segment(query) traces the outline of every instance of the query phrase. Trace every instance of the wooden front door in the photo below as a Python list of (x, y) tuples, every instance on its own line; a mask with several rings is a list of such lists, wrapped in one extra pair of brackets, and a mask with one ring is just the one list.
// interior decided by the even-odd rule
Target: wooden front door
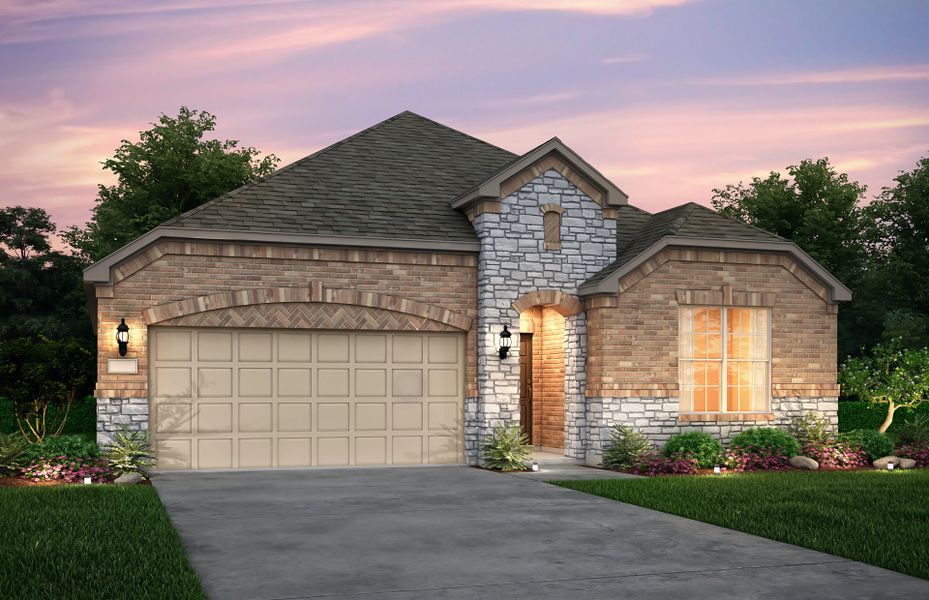
[(533, 444), (532, 419), (532, 336), (529, 334), (520, 334), (519, 338), (520, 342), (520, 352), (519, 356), (520, 374), (520, 421), (521, 429)]

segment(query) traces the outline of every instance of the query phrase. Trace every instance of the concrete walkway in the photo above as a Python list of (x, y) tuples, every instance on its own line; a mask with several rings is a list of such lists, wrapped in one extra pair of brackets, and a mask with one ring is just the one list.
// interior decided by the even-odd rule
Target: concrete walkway
[(153, 481), (209, 594), (216, 599), (352, 598), (369, 600), (639, 598), (716, 598), (831, 599), (929, 598), (929, 582), (871, 566), (519, 477), (464, 467), (401, 468), (157, 474)]

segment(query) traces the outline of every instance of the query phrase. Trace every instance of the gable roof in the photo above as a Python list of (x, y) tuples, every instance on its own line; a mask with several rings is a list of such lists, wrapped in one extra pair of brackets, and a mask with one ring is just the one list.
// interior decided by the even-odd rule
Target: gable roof
[(603, 192), (603, 205), (613, 207), (627, 204), (629, 196), (566, 145), (556, 136), (524, 154), (516, 157), (476, 185), (453, 200), (450, 205), (455, 208), (462, 208), (474, 201), (482, 198), (495, 199), (501, 197), (501, 184), (548, 155), (555, 154)]
[(235, 230), (446, 241), (450, 240), (476, 242), (477, 238), (466, 216), (449, 205), (451, 200), (515, 158), (515, 154), (411, 112), (405, 111), (281, 169), (261, 180), (239, 188), (164, 223), (168, 227)]
[(782, 252), (789, 254), (829, 288), (831, 301), (846, 301), (851, 299), (851, 291), (795, 244), (777, 235), (732, 219), (704, 206), (692, 202), (648, 216), (626, 212), (620, 214), (632, 218), (634, 223), (626, 227), (627, 239), (623, 239), (623, 229), (618, 232), (620, 236), (616, 260), (582, 284), (578, 290), (581, 295), (617, 292), (619, 279), (668, 246), (701, 247), (723, 249), (738, 249), (754, 251)]

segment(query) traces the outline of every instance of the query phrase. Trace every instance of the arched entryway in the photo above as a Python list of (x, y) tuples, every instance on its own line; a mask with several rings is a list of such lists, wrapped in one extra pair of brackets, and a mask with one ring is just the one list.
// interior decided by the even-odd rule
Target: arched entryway
[(544, 289), (528, 293), (519, 298), (512, 306), (520, 313), (520, 425), (529, 437), (533, 445), (537, 447), (562, 451), (565, 446), (565, 366), (565, 319), (583, 311), (583, 305), (575, 296), (556, 290)]

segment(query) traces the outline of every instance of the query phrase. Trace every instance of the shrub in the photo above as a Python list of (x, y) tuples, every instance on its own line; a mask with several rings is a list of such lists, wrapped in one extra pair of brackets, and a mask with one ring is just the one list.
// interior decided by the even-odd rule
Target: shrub
[(701, 431), (690, 431), (672, 436), (665, 445), (664, 450), (665, 457), (673, 457), (679, 455), (696, 459), (698, 466), (702, 468), (710, 468), (720, 463), (723, 448), (720, 441)]
[(85, 477), (91, 477), (93, 483), (107, 482), (113, 478), (105, 462), (99, 459), (93, 458), (82, 460), (61, 456), (50, 458), (40, 459), (22, 470), (22, 476), (33, 481), (59, 481), (67, 483), (81, 483)]
[(868, 455), (858, 447), (852, 444), (841, 442), (830, 442), (832, 443), (808, 445), (802, 448), (802, 455), (816, 460), (819, 464), (820, 469), (827, 470), (844, 470), (865, 467), (869, 465)]
[(150, 446), (147, 433), (138, 431), (120, 431), (115, 434), (113, 443), (107, 447), (105, 455), (113, 472), (117, 475), (134, 472), (147, 476), (147, 468), (153, 465), (154, 459), (150, 453)]
[(96, 444), (80, 436), (66, 436), (48, 437), (40, 444), (29, 444), (23, 454), (23, 463), (33, 463), (44, 459), (62, 457), (78, 460), (98, 457), (98, 450)]
[(23, 454), (28, 444), (22, 435), (18, 434), (0, 434), (0, 475), (8, 475), (18, 473), (22, 463)]
[(756, 427), (744, 430), (732, 440), (730, 447), (773, 456), (785, 456), (789, 459), (799, 453), (800, 445), (796, 439), (786, 430), (774, 427)]
[(760, 470), (782, 470), (789, 467), (789, 456), (768, 450), (754, 447), (734, 447), (726, 450), (723, 457), (723, 463), (727, 470), (736, 472)]
[(922, 468), (929, 467), (929, 442), (919, 444), (910, 444), (899, 446), (896, 451), (896, 455), (902, 457), (910, 458), (916, 461), (916, 466)]
[(500, 427), (494, 428), (490, 437), (483, 446), (484, 460), (485, 467), (496, 470), (505, 471), (519, 471), (526, 470), (525, 461), (531, 456), (531, 449), (528, 438), (517, 425), (507, 425)]
[(699, 466), (698, 461), (695, 457), (683, 454), (664, 455), (649, 451), (640, 455), (636, 467), (639, 472), (644, 475), (685, 475), (696, 474)]
[(821, 414), (815, 411), (809, 411), (801, 417), (794, 420), (789, 430), (801, 447), (812, 445), (819, 445), (828, 444), (834, 441), (835, 437), (835, 433), (832, 425), (828, 418)]
[(614, 425), (611, 429), (610, 439), (603, 450), (602, 462), (603, 468), (618, 469), (630, 468), (637, 464), (641, 455), (650, 450), (650, 443), (646, 437), (631, 427), (620, 425)]
[(929, 443), (929, 416), (917, 415), (912, 419), (900, 424), (896, 432), (896, 438), (899, 445), (906, 445), (917, 444), (917, 445)]
[(871, 461), (893, 454), (894, 450), (894, 445), (890, 438), (885, 434), (875, 430), (858, 430), (841, 434), (838, 441), (847, 443), (862, 449), (868, 456)]
[[(96, 399), (92, 396), (86, 396), (75, 400), (71, 407), (70, 412), (61, 433), (62, 435), (81, 434), (93, 436), (96, 432)], [(21, 433), (16, 420), (12, 401), (5, 398), (0, 398), (0, 433)], [(50, 405), (49, 410), (51, 419), (56, 421), (60, 420), (55, 407)]]

